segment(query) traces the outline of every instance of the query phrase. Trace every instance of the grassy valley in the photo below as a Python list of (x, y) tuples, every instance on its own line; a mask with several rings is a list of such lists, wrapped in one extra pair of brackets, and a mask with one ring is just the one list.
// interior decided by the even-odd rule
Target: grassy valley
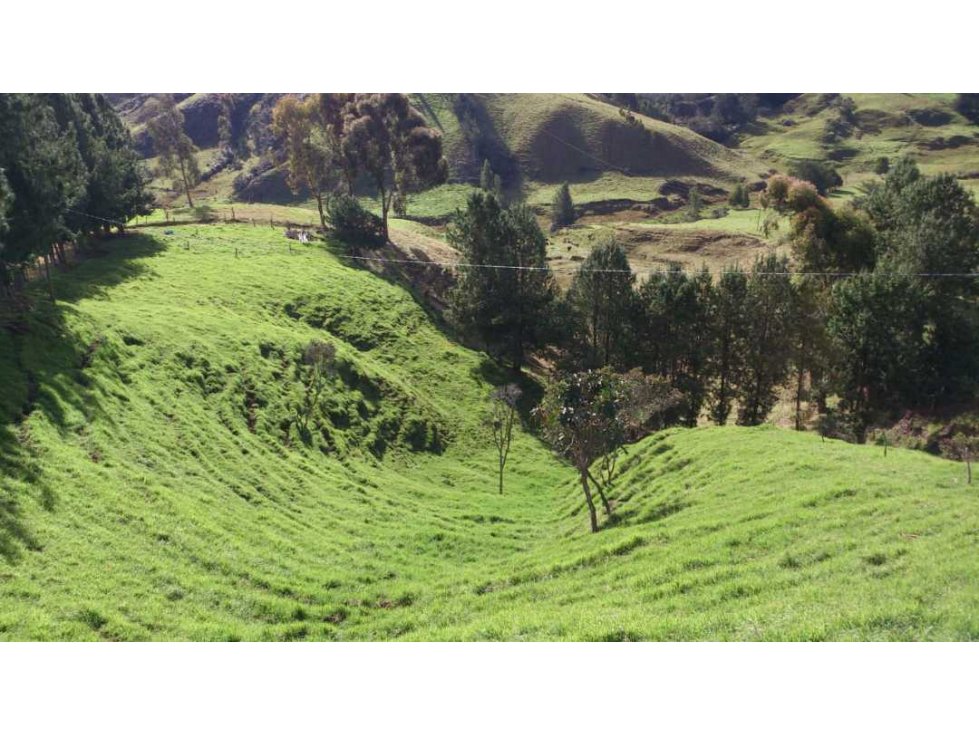
[[(53, 278), (58, 301), (48, 304), (38, 283), (28, 330), (0, 333), (2, 508), (0, 519), (0, 636), (6, 639), (212, 640), (425, 639), (976, 639), (978, 496), (964, 483), (964, 466), (918, 452), (853, 445), (767, 427), (671, 429), (631, 446), (615, 481), (616, 519), (597, 534), (588, 533), (576, 474), (542, 446), (524, 414), (501, 497), (495, 490), (495, 452), (483, 423), (489, 387), (509, 378), (486, 357), (465, 348), (401, 286), (355, 265), (336, 243), (289, 247), (278, 232), (248, 223), (148, 228), (101, 242), (102, 253)], [(302, 350), (314, 340), (330, 343), (338, 354), (315, 430), (302, 436), (288, 420), (302, 396)]]

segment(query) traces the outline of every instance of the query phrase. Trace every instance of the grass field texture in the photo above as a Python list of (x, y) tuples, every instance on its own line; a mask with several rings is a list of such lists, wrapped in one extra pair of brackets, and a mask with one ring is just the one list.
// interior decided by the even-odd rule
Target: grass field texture
[[(335, 243), (287, 247), (281, 233), (246, 224), (219, 224), (147, 230), (101, 243), (104, 251), (55, 281), (56, 304), (45, 303), (42, 288), (28, 333), (0, 335), (0, 638), (83, 640), (306, 640), (979, 639), (978, 492), (965, 484), (963, 466), (920, 453), (850, 445), (768, 427), (672, 430), (630, 447), (615, 484), (616, 519), (591, 535), (575, 478), (525, 427), (516, 438), (503, 497), (496, 493), (495, 454), (483, 423), (489, 386), (506, 379), (482, 354), (463, 348), (403, 289), (349, 263)], [(301, 349), (312, 340), (329, 341), (337, 350), (337, 368), (322, 397), (323, 421), (305, 438), (287, 424), (302, 388), (296, 377)]]

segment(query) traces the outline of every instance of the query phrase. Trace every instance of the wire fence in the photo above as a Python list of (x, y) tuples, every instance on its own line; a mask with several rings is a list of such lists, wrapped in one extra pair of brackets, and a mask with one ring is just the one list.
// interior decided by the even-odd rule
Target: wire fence
[[(236, 258), (263, 255), (293, 254), (314, 245), (315, 241), (300, 243), (297, 237), (288, 237), (290, 230), (320, 230), (314, 219), (302, 222), (293, 218), (277, 219), (271, 213), (267, 220), (254, 217), (237, 217), (232, 206), (229, 211), (223, 211), (224, 216), (208, 214), (194, 218), (191, 211), (181, 218), (167, 216), (162, 221), (155, 219), (141, 223), (125, 223), (74, 210), (68, 211), (131, 230), (163, 229), (165, 234), (171, 228), (201, 227), (209, 230), (203, 238), (200, 231), (194, 231), (195, 239), (200, 239), (200, 244), (220, 243), (228, 246), (228, 252)], [(589, 267), (586, 261), (553, 263), (542, 265), (524, 265), (504, 263), (475, 263), (462, 260), (428, 259), (403, 257), (403, 252), (394, 245), (395, 253), (391, 255), (350, 253), (327, 248), (328, 253), (339, 259), (356, 262), (424, 268), (436, 268), (447, 271), (481, 269), (504, 271), (552, 272), (556, 275), (573, 275), (579, 273), (618, 274), (644, 276), (667, 275), (674, 272), (677, 266), (685, 272), (700, 273), (705, 272), (714, 278), (731, 271), (740, 271), (747, 277), (811, 277), (837, 279), (865, 275), (867, 271), (804, 271), (794, 270), (756, 271), (737, 266), (730, 266), (722, 268), (690, 267), (684, 263), (656, 267), (602, 268)], [(246, 243), (210, 229), (207, 225), (228, 223), (280, 231), (284, 228), (282, 247), (270, 241), (264, 249), (256, 250), (254, 243)], [(962, 278), (970, 279), (979, 277), (979, 272), (912, 272), (904, 275), (921, 278), (940, 279)], [(28, 281), (44, 276), (44, 264), (39, 261), (27, 265), (24, 270)], [(79, 249), (70, 247), (71, 260), (77, 260)], [(184, 240), (182, 244), (189, 250), (192, 242)]]

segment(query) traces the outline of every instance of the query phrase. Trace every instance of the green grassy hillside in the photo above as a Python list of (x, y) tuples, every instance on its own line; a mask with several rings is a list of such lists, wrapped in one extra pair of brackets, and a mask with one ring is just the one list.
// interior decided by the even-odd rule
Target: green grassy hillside
[(925, 174), (949, 173), (961, 177), (963, 184), (975, 191), (979, 182), (979, 128), (954, 110), (954, 94), (847, 94), (855, 103), (855, 128), (853, 134), (835, 145), (826, 145), (822, 139), (826, 122), (834, 114), (832, 108), (819, 104), (820, 95), (806, 94), (791, 102), (776, 116), (762, 120), (741, 139), (740, 147), (782, 170), (794, 159), (837, 159), (847, 189), (874, 177), (873, 167), (879, 157), (886, 156), (893, 160), (903, 155), (911, 155)]
[[(979, 638), (979, 564), (973, 551), (979, 528), (979, 493), (964, 484), (963, 467), (919, 453), (849, 445), (771, 428), (674, 430), (632, 446), (616, 482), (617, 521), (590, 535), (574, 476), (526, 431), (518, 435), (503, 497), (495, 492), (495, 456), (482, 422), (489, 383), (504, 379), (483, 356), (458, 346), (403, 289), (337, 258), (332, 245), (288, 248), (278, 232), (248, 225), (178, 226), (172, 236), (157, 228), (102, 243), (106, 251), (55, 282), (57, 304), (39, 301), (26, 333), (0, 333), (0, 638), (15, 639), (967, 639)], [(296, 378), (304, 345), (325, 340), (337, 349), (337, 368), (322, 399), (322, 422), (305, 438), (287, 423), (302, 390)]]
[[(614, 106), (583, 94), (412, 94), (412, 102), (443, 135), (444, 153), (450, 168), (450, 184), (413, 197), (412, 215), (443, 218), (463, 202), (472, 185), (478, 182), (483, 159), (489, 159), (511, 191), (523, 190), (531, 202), (549, 203), (554, 187), (565, 179), (578, 183), (579, 202), (626, 198), (644, 202), (659, 196), (658, 187), (668, 179), (681, 178), (727, 188), (739, 180), (755, 181), (766, 168), (748, 152), (727, 149), (684, 128), (637, 115), (631, 125)], [(220, 108), (215, 95), (193, 94), (180, 101), (178, 107), (185, 113), (188, 132), (200, 144), (199, 165), (204, 171), (217, 156), (217, 115)], [(142, 146), (153, 94), (118, 101), (121, 113)], [(232, 182), (241, 171), (228, 169), (197, 186), (196, 197), (203, 202), (224, 202), (234, 198)], [(167, 193), (168, 181), (158, 180), (153, 183), (162, 199), (180, 199), (173, 192)], [(255, 116), (273, 102), (275, 95), (269, 95), (248, 114)], [(257, 161), (255, 156), (244, 162), (244, 171)]]

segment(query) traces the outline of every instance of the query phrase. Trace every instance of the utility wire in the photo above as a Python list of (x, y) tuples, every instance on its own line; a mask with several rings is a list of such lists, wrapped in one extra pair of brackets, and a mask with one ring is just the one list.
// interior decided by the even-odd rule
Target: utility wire
[[(444, 268), (512, 270), (521, 271), (584, 272), (610, 274), (660, 274), (667, 275), (675, 271), (665, 268), (631, 268), (627, 269), (579, 267), (568, 264), (568, 269), (560, 270), (549, 265), (541, 266), (527, 266), (491, 263), (470, 263), (459, 261), (420, 260), (407, 258), (387, 258), (352, 255), (341, 253), (332, 253), (336, 258), (360, 261)], [(756, 272), (744, 271), (747, 276), (758, 276), (849, 277), (863, 274), (867, 272), (779, 271), (766, 271)], [(979, 278), (979, 272), (965, 273), (941, 272), (917, 272), (905, 274), (913, 277), (932, 278)], [(65, 210), (98, 220), (125, 227), (126, 223), (104, 218), (74, 209)], [(721, 269), (697, 268), (696, 273), (705, 271), (711, 275), (722, 274), (734, 269)], [(233, 239), (223, 238), (225, 242), (233, 243)], [(175, 227), (182, 223), (174, 222)]]
[[(567, 264), (567, 269), (561, 270), (550, 265), (540, 266), (528, 266), (492, 263), (471, 263), (462, 261), (422, 260), (407, 258), (391, 258), (330, 252), (334, 257), (341, 259), (388, 264), (402, 264), (416, 266), (464, 269), (484, 269), (524, 271), (581, 272), (615, 274), (660, 274), (667, 275), (675, 271), (668, 268), (594, 268)], [(754, 272), (743, 270), (746, 276), (792, 276), (815, 277), (848, 277), (866, 274), (870, 271), (766, 271)], [(979, 272), (964, 273), (946, 272), (916, 272), (905, 274), (914, 277), (941, 278), (979, 278)], [(701, 272), (705, 269), (709, 275), (720, 275), (735, 269), (694, 268), (693, 272)], [(219, 240), (230, 244), (237, 243), (233, 238), (218, 237)], [(689, 272), (681, 265), (683, 272)], [(269, 243), (275, 249), (275, 243)]]
[(121, 222), (116, 220), (108, 219), (87, 213), (82, 211), (69, 208), (66, 208), (66, 211), (84, 216), (93, 219), (116, 225), (123, 227), (127, 226), (125, 222)]

